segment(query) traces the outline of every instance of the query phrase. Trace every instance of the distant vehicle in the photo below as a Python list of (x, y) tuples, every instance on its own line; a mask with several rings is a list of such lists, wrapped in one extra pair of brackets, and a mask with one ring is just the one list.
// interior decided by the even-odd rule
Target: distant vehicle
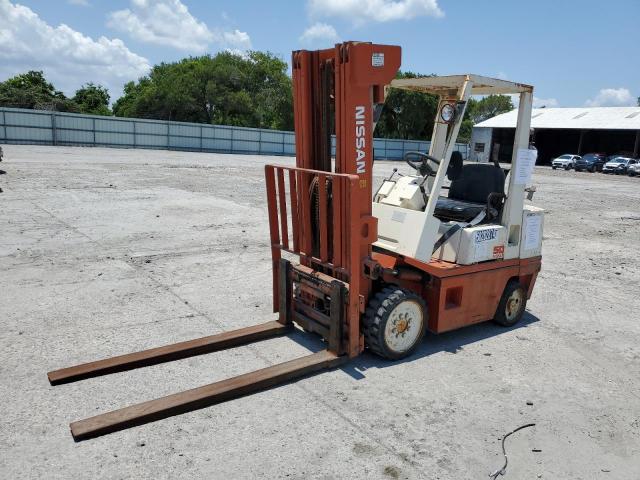
[(630, 176), (640, 176), (640, 160), (636, 158), (635, 162), (637, 163), (628, 165), (627, 170), (627, 174)]
[(602, 173), (626, 174), (629, 165), (634, 165), (638, 162), (633, 159), (625, 157), (617, 157), (605, 163), (602, 169)]
[(606, 163), (607, 159), (606, 155), (601, 153), (588, 153), (581, 157), (581, 159), (576, 162), (574, 167), (576, 171), (588, 170), (589, 172), (602, 171), (603, 165)]
[(564, 154), (552, 160), (552, 169), (563, 168), (566, 170), (571, 170), (569, 169), (574, 168), (577, 160), (581, 159), (581, 157), (577, 155), (569, 154)]

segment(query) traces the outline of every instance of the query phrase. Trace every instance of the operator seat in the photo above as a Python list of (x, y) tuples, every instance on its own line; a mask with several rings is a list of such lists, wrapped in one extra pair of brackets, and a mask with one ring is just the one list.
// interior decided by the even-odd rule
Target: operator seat
[[(448, 197), (440, 197), (436, 204), (434, 215), (441, 220), (448, 221), (469, 222), (479, 214), (483, 209), (487, 209), (487, 216), (484, 222), (494, 220), (499, 215), (504, 196), (505, 174), (501, 168), (492, 164), (468, 164), (454, 170), (457, 174), (452, 180)], [(456, 157), (456, 164), (461, 164), (461, 155), (459, 161)]]

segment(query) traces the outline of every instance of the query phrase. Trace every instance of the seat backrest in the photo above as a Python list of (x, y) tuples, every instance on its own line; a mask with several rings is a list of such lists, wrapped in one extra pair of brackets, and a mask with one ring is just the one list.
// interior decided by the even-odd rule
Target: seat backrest
[(464, 163), (463, 165), (463, 158), (461, 152), (457, 151), (452, 152), (452, 153), (447, 171), (447, 178), (451, 181), (453, 181), (460, 177)]
[(491, 164), (468, 164), (463, 166), (460, 176), (451, 182), (448, 198), (477, 203), (486, 203), (489, 195), (494, 192), (500, 193), (504, 194), (505, 174), (501, 168)]

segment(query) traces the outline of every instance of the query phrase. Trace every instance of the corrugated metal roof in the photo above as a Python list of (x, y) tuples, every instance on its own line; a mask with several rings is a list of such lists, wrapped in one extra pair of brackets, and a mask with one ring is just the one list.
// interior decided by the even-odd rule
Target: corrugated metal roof
[[(594, 129), (617, 130), (640, 130), (640, 107), (591, 107), (587, 108), (540, 108), (532, 110), (532, 116), (531, 127), (535, 129)], [(517, 118), (517, 110), (513, 110), (474, 125), (478, 127), (501, 128), (515, 128)]]

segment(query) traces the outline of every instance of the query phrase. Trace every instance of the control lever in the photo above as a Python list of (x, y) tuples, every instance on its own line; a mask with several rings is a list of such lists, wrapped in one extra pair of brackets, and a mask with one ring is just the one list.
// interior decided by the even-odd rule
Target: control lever
[(537, 190), (535, 186), (532, 186), (525, 188), (525, 192), (527, 192), (527, 200), (531, 201), (533, 198), (534, 194)]

